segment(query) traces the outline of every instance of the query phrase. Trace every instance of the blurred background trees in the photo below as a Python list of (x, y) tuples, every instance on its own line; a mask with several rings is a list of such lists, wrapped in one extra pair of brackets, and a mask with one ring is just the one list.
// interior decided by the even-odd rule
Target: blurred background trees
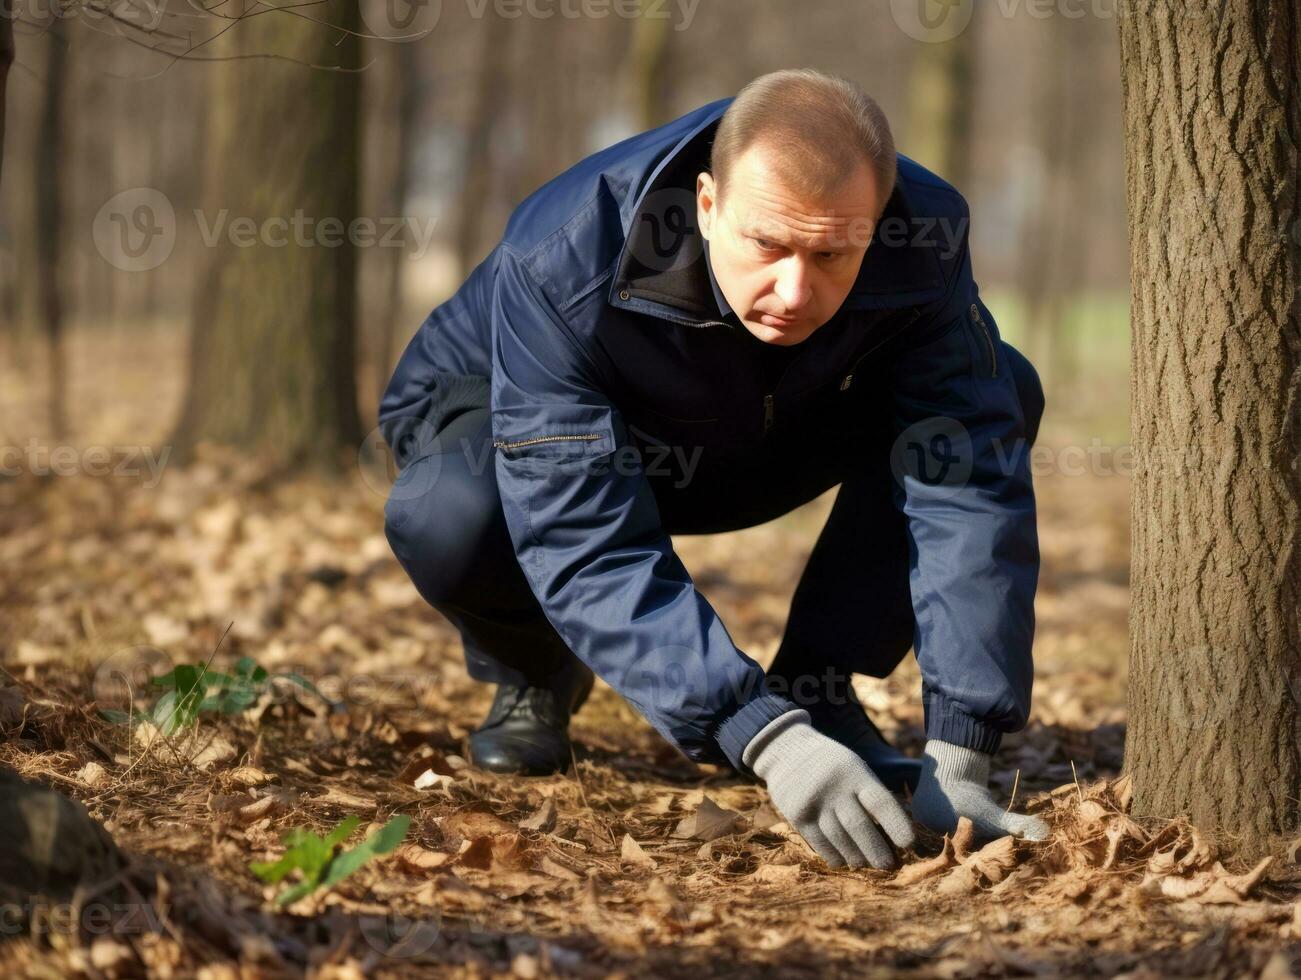
[[(641, 0), (640, 15), (567, 16), (582, 5), (538, 5), (554, 16), (530, 16), (525, 7), (450, 1), (425, 6), (333, 0), (306, 8), (222, 7), (214, 14), (132, 0), (124, 22), (90, 14), (19, 18), (17, 63), (9, 89), (11, 151), (0, 190), (0, 327), (7, 369), (42, 383), (0, 387), (0, 416), (12, 431), (175, 443), (178, 453), (202, 438), (255, 447), (291, 458), (347, 446), (373, 425), (377, 398), (402, 347), (426, 314), (495, 243), (513, 206), (536, 187), (591, 151), (727, 94), (766, 70), (808, 64), (856, 79), (883, 103), (902, 151), (954, 182), (971, 202), (975, 272), (1005, 334), (1031, 356), (1048, 381), (1051, 407), (1062, 419), (1107, 416), (1096, 430), (1115, 440), (1125, 437), (1127, 282), (1116, 25), (1113, 17), (1033, 16), (1030, 6), (977, 5), (971, 24), (953, 40), (928, 44), (899, 29), (888, 4), (713, 1), (693, 6)], [(297, 211), (313, 222), (394, 219), (363, 245), (280, 247), (263, 240)], [(105, 370), (154, 394), (148, 419), (119, 418), (124, 409), (79, 398), (77, 378)], [(231, 244), (251, 225), (253, 244)], [(407, 13), (409, 30), (386, 22)]]

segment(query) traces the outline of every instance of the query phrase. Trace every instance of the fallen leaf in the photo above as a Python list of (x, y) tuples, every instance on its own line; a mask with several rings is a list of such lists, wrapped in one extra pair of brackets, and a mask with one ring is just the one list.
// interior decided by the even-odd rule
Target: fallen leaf
[[(1255, 888), (1274, 861), (1274, 856), (1265, 856), (1249, 871), (1242, 874), (1223, 877), (1220, 880), (1224, 885), (1244, 898)], [(1225, 870), (1217, 863), (1215, 867), (1216, 871), (1221, 873)]]
[(1289, 844), (1287, 851), (1287, 858), (1289, 863), (1294, 864), (1301, 864), (1301, 837)]
[(539, 862), (539, 870), (549, 875), (560, 879), (573, 881), (580, 880), (581, 876), (572, 870), (560, 864), (548, 856), (543, 856)]
[(275, 796), (267, 795), (256, 801), (241, 807), (235, 812), (239, 822), (247, 825), (255, 822), (274, 813), (278, 808), (279, 801)]
[(621, 845), (621, 865), (637, 867), (653, 870), (657, 867), (656, 863), (629, 834), (624, 834)]
[(1132, 802), (1133, 794), (1133, 780), (1129, 774), (1125, 774), (1112, 782), (1110, 786), (1111, 793), (1122, 812), (1128, 813)]
[(74, 775), (77, 780), (92, 788), (98, 787), (107, 780), (107, 773), (103, 766), (95, 762), (89, 762), (77, 770)]
[(431, 747), (426, 746), (423, 751), (419, 751), (410, 758), (400, 771), (397, 777), (398, 781), (406, 783), (414, 782), (418, 778), (431, 771), (441, 776), (450, 777), (454, 776), (456, 772), (442, 753)]
[(675, 828), (671, 836), (678, 839), (694, 839), (708, 841), (734, 833), (741, 814), (721, 807), (708, 796), (704, 796), (701, 802), (692, 813), (682, 819)]
[(442, 828), (445, 833), (467, 839), (514, 833), (516, 828), (490, 811), (480, 808), (467, 808), (448, 815), (442, 822)]
[(519, 823), (519, 829), (534, 832), (549, 832), (554, 829), (557, 818), (557, 810), (555, 801), (553, 797), (547, 796), (543, 801), (542, 805), (536, 812)]
[(889, 884), (900, 887), (905, 887), (937, 874), (951, 866), (953, 862), (952, 843), (946, 835), (943, 844), (943, 848), (940, 854), (932, 858), (911, 863), (902, 867)]
[(1181, 872), (1203, 867), (1212, 863), (1217, 855), (1217, 850), (1214, 844), (1202, 837), (1195, 828), (1189, 828), (1190, 841), (1188, 850), (1182, 858), (1177, 862), (1176, 867)]
[(208, 770), (218, 763), (234, 758), (237, 753), (233, 744), (219, 733), (201, 730), (196, 732), (166, 736), (152, 722), (144, 721), (135, 726), (132, 737), (145, 749), (150, 750), (169, 760), (174, 759), (188, 762), (201, 770)]
[(413, 786), (416, 790), (423, 791), (443, 787), (450, 782), (452, 777), (447, 774), (437, 772), (432, 769), (428, 769), (414, 779)]
[(1102, 804), (1092, 799), (1087, 799), (1079, 805), (1077, 812), (1077, 818), (1082, 825), (1091, 826), (1106, 821), (1110, 814)]
[(242, 765), (234, 768), (226, 774), (226, 779), (231, 782), (251, 788), (266, 785), (272, 781), (272, 777), (262, 770), (252, 766)]
[(1139, 843), (1147, 841), (1147, 835), (1137, 823), (1127, 816), (1117, 815), (1108, 825), (1106, 831), (1108, 842), (1108, 848), (1101, 869), (1106, 870), (1110, 869), (1115, 865), (1122, 842), (1127, 839), (1132, 839)]
[(364, 798), (332, 785), (322, 794), (314, 798), (316, 802), (330, 804), (352, 810), (356, 810), (364, 812), (375, 812), (378, 803), (373, 799)]
[(977, 872), (971, 867), (964, 865), (959, 865), (940, 881), (937, 890), (942, 895), (952, 896), (969, 894), (977, 889), (979, 884)]
[(1017, 842), (1014, 837), (1006, 836), (995, 840), (987, 844), (978, 851), (965, 857), (963, 863), (977, 872), (991, 883), (998, 883), (1018, 863), (1017, 854)]
[(951, 845), (954, 857), (960, 862), (965, 858), (971, 847), (974, 839), (974, 825), (970, 819), (964, 816), (959, 818), (959, 820), (951, 839)]
[(802, 870), (799, 865), (791, 864), (767, 864), (759, 867), (749, 876), (749, 880), (756, 883), (783, 885), (793, 884), (797, 882)]
[(491, 868), (493, 859), (492, 839), (488, 836), (482, 836), (467, 842), (468, 846), (462, 849), (456, 860), (461, 866), (485, 871)]
[(751, 828), (755, 830), (765, 830), (783, 822), (784, 818), (767, 802), (763, 802), (750, 817)]
[(430, 849), (414, 843), (407, 843), (398, 848), (395, 857), (399, 865), (406, 871), (419, 875), (447, 867), (454, 860), (454, 856), (447, 853)]

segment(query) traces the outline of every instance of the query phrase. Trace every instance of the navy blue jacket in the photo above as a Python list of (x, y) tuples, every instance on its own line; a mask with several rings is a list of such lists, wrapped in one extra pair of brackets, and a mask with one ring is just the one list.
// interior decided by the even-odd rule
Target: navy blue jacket
[(738, 357), (736, 332), (722, 322), (695, 222), (694, 187), (727, 98), (597, 152), (548, 182), (516, 207), (500, 242), (453, 296), (433, 311), (407, 347), (381, 402), (381, 430), (400, 463), (412, 457), (425, 433), (472, 405), (490, 404), (499, 494), (519, 562), (547, 617), (572, 650), (690, 758), (742, 767), (741, 753), (752, 735), (794, 704), (765, 685), (762, 668), (738, 648), (675, 554), (642, 465), (649, 444), (702, 445), (716, 462), (760, 454), (773, 426), (811, 424), (858, 376), (887, 377), (890, 423), (901, 438), (893, 497), (908, 519), (916, 653), (923, 677), (928, 736), (987, 751), (1027, 720), (1032, 676), (1033, 599), (1039, 573), (1036, 522), (1023, 415), (1011, 370), (999, 370), (997, 326), (977, 294), (967, 247), (968, 206), (951, 186), (901, 154), (898, 180), (851, 293), (837, 314), (804, 342), (774, 388)]

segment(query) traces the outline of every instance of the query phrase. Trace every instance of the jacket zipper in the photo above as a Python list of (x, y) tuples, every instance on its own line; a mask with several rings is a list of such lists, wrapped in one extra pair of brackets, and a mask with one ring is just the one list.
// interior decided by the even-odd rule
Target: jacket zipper
[(854, 374), (859, 364), (869, 356), (877, 351), (887, 342), (900, 334), (920, 317), (920, 313), (914, 310), (908, 320), (904, 324), (874, 345), (855, 360), (850, 370), (842, 380), (838, 389), (843, 392), (849, 388), (853, 382)]
[(990, 332), (980, 312), (977, 304), (973, 303), (970, 308), (970, 312), (973, 320), (980, 326), (984, 334), (989, 351), (991, 362), (991, 377), (997, 377), (997, 362), (995, 346)]
[(557, 435), (537, 437), (511, 442), (501, 440), (492, 442), (494, 448), (508, 450), (530, 446), (538, 444), (566, 441), (594, 441), (601, 438), (601, 434), (575, 434), (571, 435)]
[(764, 395), (764, 424), (763, 431), (765, 436), (772, 427), (774, 416), (774, 396), (771, 392)]

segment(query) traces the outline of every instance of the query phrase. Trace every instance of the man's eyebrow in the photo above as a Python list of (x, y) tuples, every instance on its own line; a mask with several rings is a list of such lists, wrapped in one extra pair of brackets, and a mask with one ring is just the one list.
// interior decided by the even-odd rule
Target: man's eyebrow
[[(743, 227), (740, 233), (747, 237), (768, 241), (785, 246), (789, 246), (789, 241), (776, 237), (778, 233), (772, 232), (766, 232), (758, 229)], [(849, 247), (822, 243), (811, 250), (843, 253), (850, 251)]]

